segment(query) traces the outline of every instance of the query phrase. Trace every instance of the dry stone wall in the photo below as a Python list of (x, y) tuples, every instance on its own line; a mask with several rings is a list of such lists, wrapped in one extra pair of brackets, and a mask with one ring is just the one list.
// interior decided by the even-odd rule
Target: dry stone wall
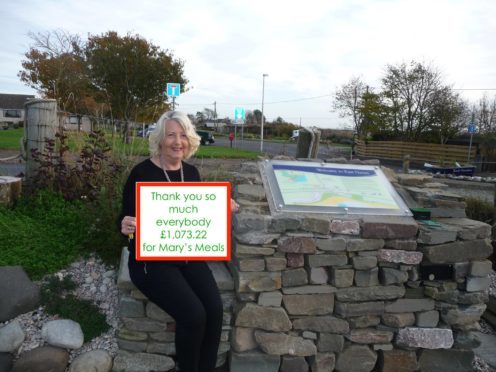
[(235, 241), (230, 269), (235, 282), (236, 302), (231, 339), (230, 368), (231, 372), (250, 371), (370, 371), (375, 368), (381, 371), (471, 371), (472, 349), (479, 344), (472, 332), (479, 329), (478, 321), (485, 310), (491, 265), (486, 259), (492, 253), (490, 225), (466, 219), (463, 199), (445, 191), (441, 184), (433, 183), (430, 176), (405, 176), (391, 179), (411, 207), (425, 207), (431, 209), (436, 223), (420, 222), (408, 217), (341, 216), (325, 215), (270, 215), (263, 185), (254, 165), (245, 165), (242, 179), (236, 187), (236, 196), (243, 212), (234, 216), (233, 227)]

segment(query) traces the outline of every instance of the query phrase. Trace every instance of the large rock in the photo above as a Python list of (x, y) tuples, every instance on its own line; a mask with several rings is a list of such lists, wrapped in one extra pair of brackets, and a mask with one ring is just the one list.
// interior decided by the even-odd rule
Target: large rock
[(377, 354), (373, 351), (367, 346), (363, 345), (351, 345), (342, 352), (338, 354), (337, 360), (335, 368), (337, 372), (370, 372), (374, 367), (376, 363), (377, 358)]
[(421, 353), (418, 361), (421, 372), (430, 372), (434, 371), (438, 372), (466, 372), (472, 370), (472, 363), (474, 355), (473, 351), (463, 350), (456, 350), (452, 349), (450, 350), (423, 350)]
[(318, 352), (342, 352), (344, 345), (344, 337), (338, 334), (324, 333), (320, 333), (319, 339), (317, 344)]
[(0, 352), (12, 353), (16, 351), (25, 339), (25, 334), (22, 329), (18, 321), (12, 321), (12, 322), (0, 328)]
[(405, 288), (402, 286), (373, 286), (369, 287), (355, 287), (338, 289), (336, 292), (336, 299), (342, 302), (358, 302), (363, 301), (386, 300), (394, 299), (403, 297), (405, 293)]
[(471, 240), (489, 238), (491, 237), (491, 226), (483, 222), (478, 221), (466, 218), (449, 218), (445, 219), (437, 219), (444, 224), (447, 224), (458, 232), (458, 238), (461, 240)]
[(309, 317), (294, 319), (293, 322), (293, 329), (298, 330), (306, 330), (320, 332), (324, 332), (340, 334), (345, 334), (349, 332), (349, 325), (347, 321), (342, 319), (337, 318), (332, 316), (318, 316), (316, 317)]
[(270, 221), (270, 219), (266, 216), (258, 214), (239, 213), (233, 215), (232, 226), (235, 232), (239, 233), (243, 233), (251, 231), (267, 231)]
[(283, 295), (283, 303), (289, 314), (294, 315), (321, 315), (333, 313), (334, 301), (334, 294), (322, 294), (318, 295), (311, 294), (307, 295)]
[(169, 356), (145, 353), (130, 353), (120, 350), (114, 359), (113, 366), (113, 370), (118, 371), (134, 372), (151, 371), (170, 371), (175, 365), (174, 360)]
[(250, 231), (243, 233), (233, 233), (234, 237), (242, 244), (255, 245), (271, 244), (279, 238), (280, 234), (268, 233), (263, 232), (259, 231)]
[(233, 244), (233, 245), (235, 249), (235, 253), (237, 257), (250, 256), (271, 256), (274, 254), (275, 250), (274, 248), (264, 247), (252, 246), (239, 243), (238, 243)]
[(230, 372), (278, 372), (280, 365), (280, 355), (271, 355), (256, 351), (250, 351), (252, 352), (238, 353), (234, 352), (230, 353), (229, 368)]
[(307, 340), (301, 337), (291, 336), (284, 333), (269, 333), (261, 331), (255, 331), (255, 338), (260, 347), (265, 353), (275, 355), (285, 355), (285, 354), (297, 356), (308, 356), (317, 354), (317, 349), (315, 345), (311, 340)]
[(291, 330), (291, 322), (286, 312), (281, 308), (264, 307), (250, 303), (246, 303), (238, 312), (235, 321), (235, 325), (241, 327), (246, 327), (257, 328), (277, 332), (285, 332)]
[(434, 300), (427, 298), (421, 299), (399, 299), (393, 302), (385, 304), (385, 311), (391, 313), (411, 312), (426, 311), (433, 310), (435, 305)]
[(384, 313), (384, 302), (380, 301), (375, 302), (371, 302), (349, 303), (336, 301), (335, 306), (335, 313), (344, 317), (351, 317), (367, 315), (380, 315)]
[(11, 372), (25, 372), (29, 371), (38, 372), (65, 372), (69, 358), (69, 353), (62, 349), (48, 346), (33, 349), (21, 355), (19, 359), (15, 363)]
[(362, 239), (356, 238), (358, 239), (348, 239), (346, 248), (348, 252), (371, 251), (376, 251), (384, 246), (384, 239)]
[(311, 238), (305, 237), (283, 237), (278, 240), (278, 248), (277, 246), (278, 251), (288, 253), (301, 253), (312, 254), (316, 253), (316, 247), (315, 240)]
[(399, 263), (407, 264), (411, 265), (415, 265), (419, 264), (422, 260), (423, 255), (421, 252), (413, 251), (407, 251), (387, 249), (380, 249), (378, 255), (378, 259), (380, 262)]
[(426, 246), (419, 248), (424, 254), (425, 260), (432, 263), (453, 263), (479, 260), (483, 260), (493, 253), (493, 249), (489, 239), (478, 239), (480, 240), (466, 241), (457, 241), (452, 243), (433, 246)]
[(258, 346), (257, 345), (254, 335), (254, 328), (237, 327), (233, 327), (231, 334), (231, 344), (235, 352), (242, 352), (254, 349)]
[(389, 331), (378, 330), (371, 328), (366, 328), (364, 329), (357, 329), (351, 330), (350, 334), (345, 336), (349, 340), (355, 343), (362, 344), (383, 344), (391, 342), (393, 337), (393, 333)]
[(360, 231), (360, 226), (358, 221), (348, 220), (332, 220), (330, 226), (330, 231), (335, 234), (355, 235), (359, 235)]
[(429, 328), (420, 328), (411, 327), (407, 328), (399, 329), (396, 339), (396, 344), (401, 347), (406, 347), (430, 349), (447, 349), (451, 348), (454, 342), (453, 335), (451, 329)]
[(236, 291), (241, 293), (246, 292), (263, 292), (276, 290), (281, 288), (282, 284), (281, 272), (243, 272), (235, 271), (235, 283)]
[(369, 238), (393, 239), (406, 238), (411, 238), (416, 236), (418, 228), (417, 224), (414, 219), (409, 217), (369, 216), (365, 216), (362, 225), (362, 238)]
[(455, 308), (449, 308), (441, 310), (441, 319), (446, 323), (453, 326), (459, 326), (468, 325), (479, 321), (486, 308), (486, 304), (482, 304), (478, 305), (466, 306), (462, 306)]
[(33, 310), (39, 305), (40, 295), (39, 287), (30, 280), (21, 266), (2, 266), (0, 270), (0, 323), (15, 318), (16, 316)]
[(69, 349), (79, 349), (83, 344), (84, 340), (84, 336), (80, 326), (77, 322), (67, 319), (62, 319), (60, 320), (55, 320), (45, 323), (42, 328), (41, 334), (44, 340), (51, 345)]
[(286, 356), (285, 355), (282, 359), (281, 368), (280, 367), (280, 372), (308, 372), (309, 368), (307, 363), (304, 357)]
[(322, 372), (333, 371), (335, 366), (335, 355), (332, 353), (319, 353), (314, 356), (309, 357), (310, 366), (312, 372)]
[(107, 372), (111, 370), (113, 362), (112, 358), (108, 352), (104, 350), (99, 349), (95, 350), (92, 350), (84, 353), (75, 358), (71, 364), (68, 372), (85, 372), (89, 371), (96, 372)]
[(381, 372), (413, 372), (418, 370), (418, 366), (417, 359), (416, 355), (414, 351), (409, 351), (394, 349), (396, 350), (384, 351), (380, 352), (379, 364)]

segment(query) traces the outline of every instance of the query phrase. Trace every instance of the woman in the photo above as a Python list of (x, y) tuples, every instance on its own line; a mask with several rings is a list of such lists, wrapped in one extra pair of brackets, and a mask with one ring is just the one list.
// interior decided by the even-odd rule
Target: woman
[[(219, 292), (211, 272), (204, 261), (136, 261), (135, 242), (132, 238), (130, 242), (129, 270), (131, 279), (135, 286), (152, 301), (174, 318), (176, 322), (175, 344), (176, 348), (177, 370), (190, 372), (207, 371), (214, 371), (222, 326), (223, 308)], [(135, 184), (139, 181), (171, 182), (200, 181), (200, 176), (197, 168), (183, 161), (193, 155), (199, 147), (200, 139), (186, 114), (171, 110), (161, 116), (154, 131), (150, 134), (149, 143), (151, 157), (133, 168), (125, 185), (123, 193), (123, 218), (121, 222), (121, 232), (126, 235), (134, 234), (136, 226), (135, 209)], [(232, 199), (230, 208), (235, 212), (240, 208)]]

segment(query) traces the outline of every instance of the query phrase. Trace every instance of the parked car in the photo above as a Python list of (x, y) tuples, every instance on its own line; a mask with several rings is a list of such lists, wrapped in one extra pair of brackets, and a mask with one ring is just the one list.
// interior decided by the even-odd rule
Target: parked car
[(156, 128), (156, 124), (151, 124), (143, 130), (139, 130), (137, 133), (137, 136), (140, 137), (149, 137), (150, 133)]
[(201, 130), (196, 130), (197, 134), (201, 137), (201, 142), (200, 140), (201, 145), (212, 144), (215, 142), (215, 139), (212, 132)]

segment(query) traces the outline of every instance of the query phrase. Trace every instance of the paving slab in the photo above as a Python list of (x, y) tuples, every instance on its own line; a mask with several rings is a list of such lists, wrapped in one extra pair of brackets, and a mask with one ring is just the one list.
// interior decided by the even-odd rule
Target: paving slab
[(474, 349), (475, 354), (481, 358), (488, 363), (491, 367), (496, 368), (496, 335), (485, 334), (477, 331), (476, 335), (480, 338), (481, 344), (478, 348)]

